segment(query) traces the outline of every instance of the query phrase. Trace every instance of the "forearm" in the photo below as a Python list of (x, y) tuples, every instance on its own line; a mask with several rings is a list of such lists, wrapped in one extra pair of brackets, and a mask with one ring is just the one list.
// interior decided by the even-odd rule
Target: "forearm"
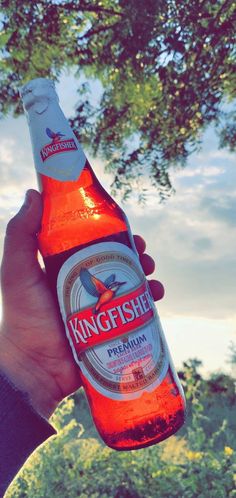
[(0, 497), (2, 497), (7, 488), (15, 476), (32, 452), (47, 439), (55, 433), (54, 428), (42, 417), (36, 412), (29, 402), (27, 394), (18, 390), (0, 371)]
[(1, 327), (0, 336), (0, 498), (1, 498), (9, 485), (15, 476), (32, 452), (49, 437), (56, 433), (54, 429), (47, 420), (55, 408), (48, 395), (46, 383), (40, 373), (35, 364), (30, 357), (25, 357), (20, 348), (16, 349), (7, 338), (5, 334), (6, 330)]

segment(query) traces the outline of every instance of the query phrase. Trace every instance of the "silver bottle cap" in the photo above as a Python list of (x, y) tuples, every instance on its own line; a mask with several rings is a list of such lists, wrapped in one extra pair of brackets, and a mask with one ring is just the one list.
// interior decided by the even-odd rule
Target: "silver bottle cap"
[(40, 113), (45, 111), (48, 107), (49, 101), (54, 100), (59, 101), (55, 88), (55, 84), (53, 80), (48, 79), (44, 78), (37, 78), (30, 81), (21, 88), (20, 93), (23, 103), (25, 111), (28, 111), (33, 105), (35, 112)]

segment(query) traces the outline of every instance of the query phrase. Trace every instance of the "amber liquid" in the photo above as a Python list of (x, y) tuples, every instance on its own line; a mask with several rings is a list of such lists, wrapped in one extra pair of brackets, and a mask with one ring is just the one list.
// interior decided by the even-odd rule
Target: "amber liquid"
[[(135, 250), (127, 220), (123, 212), (100, 185), (88, 164), (77, 182), (60, 182), (44, 176), (40, 176), (44, 202), (44, 210), (41, 231), (38, 236), (41, 252), (44, 258), (46, 271), (53, 291), (56, 297), (56, 285), (58, 272), (65, 261), (74, 253), (89, 245), (107, 241), (119, 242)], [(185, 401), (181, 386), (170, 360), (170, 365), (164, 380), (151, 392), (143, 392), (138, 398), (131, 400), (115, 400), (103, 395), (95, 389), (81, 372), (81, 378), (89, 402), (92, 415), (98, 431), (107, 445), (118, 450), (138, 449), (158, 442), (175, 433), (183, 424), (185, 411)]]

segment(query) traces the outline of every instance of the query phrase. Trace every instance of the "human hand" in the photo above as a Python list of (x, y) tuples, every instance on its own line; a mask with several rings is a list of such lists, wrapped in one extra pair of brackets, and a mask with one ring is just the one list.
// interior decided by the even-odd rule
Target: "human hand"
[[(6, 233), (1, 273), (1, 278), (3, 302), (3, 316), (0, 334), (0, 368), (18, 389), (27, 393), (32, 405), (38, 413), (45, 417), (49, 418), (61, 400), (79, 388), (81, 384), (79, 370), (75, 362), (64, 330), (64, 326), (48, 284), (47, 277), (40, 266), (37, 256), (38, 247), (36, 235), (40, 227), (42, 212), (42, 202), (40, 194), (36, 191), (30, 190), (27, 194), (25, 202), (15, 217), (10, 220)], [(142, 266), (146, 275), (150, 275), (155, 270), (155, 264), (152, 258), (144, 252), (146, 245), (141, 236), (134, 236), (135, 242)], [(155, 301), (163, 298), (164, 292), (162, 284), (156, 280), (150, 280), (149, 285)]]

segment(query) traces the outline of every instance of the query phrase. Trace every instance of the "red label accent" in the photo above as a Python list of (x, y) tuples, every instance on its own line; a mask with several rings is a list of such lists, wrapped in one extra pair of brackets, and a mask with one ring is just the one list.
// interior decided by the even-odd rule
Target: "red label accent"
[(56, 141), (45, 145), (40, 152), (41, 158), (43, 162), (52, 156), (59, 153), (66, 152), (78, 149), (74, 139), (72, 137), (72, 139)]
[(150, 321), (154, 315), (153, 302), (145, 283), (135, 290), (127, 294), (115, 298), (110, 302), (102, 306), (96, 314), (95, 309), (95, 305), (72, 315), (67, 320), (67, 325), (71, 339), (73, 343), (74, 347), (78, 354), (89, 348), (93, 347), (104, 342), (109, 341), (117, 337), (135, 330)]

